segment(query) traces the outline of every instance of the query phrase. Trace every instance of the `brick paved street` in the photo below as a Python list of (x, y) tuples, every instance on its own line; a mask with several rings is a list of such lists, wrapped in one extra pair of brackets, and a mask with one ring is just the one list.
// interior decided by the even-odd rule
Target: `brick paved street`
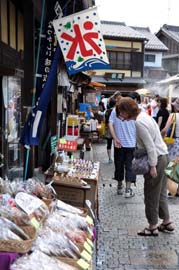
[(115, 165), (107, 163), (107, 157), (105, 141), (98, 144), (93, 144), (93, 148), (94, 160), (97, 160), (101, 162), (100, 178), (99, 183), (99, 217), (100, 221), (98, 225), (98, 233), (96, 257), (96, 270), (146, 270), (157, 270), (162, 269), (175, 270), (179, 269), (178, 264), (179, 242), (179, 230), (178, 226), (179, 222), (179, 198), (169, 198), (169, 206), (172, 219), (175, 223), (176, 229), (174, 233), (160, 233), (158, 237), (143, 237), (137, 236), (137, 231), (144, 228), (147, 224), (144, 211), (143, 194), (143, 178), (138, 176), (137, 183), (137, 187), (134, 189), (136, 194), (134, 198), (127, 199), (122, 196), (116, 194), (116, 181), (112, 180)]

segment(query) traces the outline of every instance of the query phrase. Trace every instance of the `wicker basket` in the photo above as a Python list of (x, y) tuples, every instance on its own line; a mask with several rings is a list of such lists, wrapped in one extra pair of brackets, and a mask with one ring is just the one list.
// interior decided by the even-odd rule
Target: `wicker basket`
[(31, 248), (34, 241), (36, 237), (36, 229), (32, 226), (21, 226), (21, 229), (31, 238), (28, 240), (24, 240), (20, 241), (16, 240), (1, 240), (0, 243), (0, 251), (9, 252), (15, 252), (23, 254), (29, 252)]

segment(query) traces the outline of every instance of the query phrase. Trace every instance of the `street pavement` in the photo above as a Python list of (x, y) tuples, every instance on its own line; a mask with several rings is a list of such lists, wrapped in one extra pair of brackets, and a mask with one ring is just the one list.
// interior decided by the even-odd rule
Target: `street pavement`
[(178, 270), (179, 268), (178, 262), (179, 244), (179, 198), (170, 198), (168, 199), (171, 218), (174, 221), (176, 228), (173, 233), (160, 233), (158, 237), (142, 237), (137, 235), (137, 231), (144, 228), (147, 224), (144, 211), (143, 180), (142, 176), (137, 178), (137, 185), (133, 188), (135, 192), (135, 197), (131, 198), (126, 198), (122, 195), (117, 195), (117, 182), (112, 179), (114, 172), (114, 164), (108, 164), (106, 145), (105, 140), (98, 143), (93, 143), (93, 156), (95, 161), (100, 161), (100, 174), (98, 186), (99, 198), (99, 220), (97, 224), (97, 228), (98, 234), (96, 246), (96, 270), (162, 270), (166, 269), (171, 270)]

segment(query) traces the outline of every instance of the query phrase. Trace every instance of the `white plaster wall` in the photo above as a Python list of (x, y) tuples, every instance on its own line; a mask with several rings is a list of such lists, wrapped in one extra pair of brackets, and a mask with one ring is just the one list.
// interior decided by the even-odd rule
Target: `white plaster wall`
[(162, 67), (162, 52), (145, 52), (145, 54), (150, 55), (148, 54), (155, 55), (155, 62), (145, 62), (144, 60), (144, 67)]

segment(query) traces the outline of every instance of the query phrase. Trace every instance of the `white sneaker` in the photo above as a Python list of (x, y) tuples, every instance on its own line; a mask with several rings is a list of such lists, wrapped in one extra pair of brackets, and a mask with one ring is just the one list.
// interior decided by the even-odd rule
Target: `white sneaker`
[(125, 190), (125, 198), (130, 198), (135, 196), (135, 194), (131, 188), (129, 188)]

